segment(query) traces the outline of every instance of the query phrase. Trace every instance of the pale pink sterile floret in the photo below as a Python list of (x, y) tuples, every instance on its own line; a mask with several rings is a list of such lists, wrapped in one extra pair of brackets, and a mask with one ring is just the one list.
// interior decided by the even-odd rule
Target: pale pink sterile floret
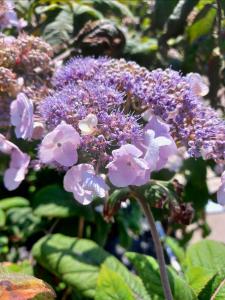
[(9, 168), (5, 171), (3, 179), (4, 184), (7, 189), (11, 191), (12, 190), (16, 189), (24, 179), (27, 172), (30, 159), (29, 155), (28, 155), (24, 153), (14, 144), (7, 140), (4, 136), (0, 134), (0, 151), (5, 154), (10, 155), (11, 159), (10, 161)]
[(31, 100), (23, 93), (19, 93), (15, 101), (14, 99), (10, 106), (11, 124), (16, 127), (15, 128), (15, 133), (17, 138), (27, 139), (28, 140), (32, 138), (33, 128), (33, 104)]
[(150, 174), (148, 165), (146, 161), (142, 158), (143, 152), (133, 145), (129, 144), (124, 144), (119, 149), (112, 151), (113, 160), (105, 167), (109, 169), (108, 175), (110, 180), (112, 184), (118, 187), (125, 187), (131, 185), (141, 185), (146, 183), (149, 179)]
[(225, 205), (225, 171), (224, 171), (221, 177), (221, 184), (217, 193), (217, 202), (222, 205)]
[(75, 199), (80, 203), (84, 205), (87, 205), (93, 201), (95, 197), (105, 198), (109, 189), (109, 188), (101, 176), (95, 174), (94, 167), (89, 164), (80, 164), (75, 166), (74, 166), (68, 170), (64, 177), (64, 189), (69, 192), (73, 193)]
[(190, 73), (185, 77), (187, 78), (189, 83), (191, 87), (191, 88), (195, 94), (195, 95), (199, 96), (203, 96), (207, 95), (209, 91), (209, 87), (208, 86), (204, 81), (201, 75), (197, 73)]
[(79, 133), (75, 130), (73, 126), (66, 123), (62, 121), (56, 128), (45, 136), (40, 146), (39, 151), (39, 157), (42, 163), (48, 164), (55, 163), (55, 162), (65, 167), (69, 167), (77, 163), (78, 157), (77, 150), (80, 144), (80, 138)]
[[(166, 164), (170, 156), (177, 154), (178, 150), (176, 145), (171, 135), (170, 134), (170, 130), (169, 126), (165, 123), (158, 117), (154, 115), (149, 116), (148, 122), (144, 129), (145, 132), (149, 130), (153, 130), (155, 134), (155, 140), (153, 140), (153, 144), (158, 143), (157, 141), (162, 141), (158, 144), (159, 148), (159, 155), (155, 169), (158, 170), (162, 169)], [(160, 136), (161, 139), (157, 140)], [(164, 138), (163, 140), (162, 138), (163, 136)], [(167, 140), (165, 140), (166, 137)]]

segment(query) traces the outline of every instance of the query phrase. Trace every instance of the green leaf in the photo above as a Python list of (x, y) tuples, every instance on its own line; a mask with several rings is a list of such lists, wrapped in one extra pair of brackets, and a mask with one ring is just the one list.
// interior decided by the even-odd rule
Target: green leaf
[(4, 227), (6, 220), (5, 212), (1, 209), (0, 210), (0, 227)]
[[(125, 254), (134, 266), (138, 274), (142, 280), (147, 290), (150, 295), (157, 295), (159, 300), (163, 300), (164, 296), (161, 283), (158, 264), (154, 258), (147, 256), (135, 253), (129, 252)], [(196, 299), (195, 295), (191, 289), (182, 277), (176, 274), (173, 270), (168, 268), (168, 272), (170, 284), (174, 300), (191, 300)]]
[[(201, 274), (205, 272), (205, 276), (201, 275), (200, 280), (204, 280), (207, 281), (207, 275), (213, 277), (207, 283), (199, 295), (199, 300), (211, 299), (210, 296), (215, 298), (211, 298), (213, 299), (220, 300), (225, 299), (225, 244), (218, 242), (210, 240), (204, 240), (202, 241), (190, 246), (187, 251), (186, 258), (186, 265), (188, 269), (187, 275), (190, 277), (190, 273), (193, 268), (202, 268)], [(194, 278), (192, 280), (193, 289), (198, 289), (201, 283), (193, 283)], [(216, 292), (216, 296), (214, 295)]]
[(195, 267), (202, 267), (208, 270), (219, 272), (225, 269), (225, 244), (218, 242), (210, 240), (204, 240), (202, 241), (190, 246), (187, 250), (186, 257), (186, 264), (188, 268)]
[(8, 237), (4, 235), (0, 235), (0, 254), (4, 254), (8, 253), (9, 250), (8, 245)]
[(185, 259), (185, 253), (182, 247), (180, 247), (176, 239), (175, 239), (171, 237), (166, 237), (165, 242), (171, 249), (177, 258), (180, 264), (184, 264), (183, 263)]
[(91, 20), (99, 20), (104, 19), (104, 16), (97, 10), (87, 5), (81, 5), (74, 3), (72, 3), (73, 7), (73, 25), (74, 33), (77, 34), (85, 24), (87, 22)]
[(41, 239), (33, 246), (32, 253), (34, 257), (40, 265), (47, 269), (58, 277), (63, 281), (78, 291), (82, 296), (91, 298), (94, 297), (100, 266), (109, 255), (109, 254), (92, 241), (83, 239), (68, 237), (61, 234), (55, 234), (46, 236)]
[(172, 12), (178, 1), (179, 0), (173, 0), (167, 1), (166, 6), (164, 0), (156, 0), (155, 3), (153, 14), (153, 27), (155, 28), (162, 29), (164, 24), (169, 16)]
[(129, 287), (132, 292), (133, 295), (139, 300), (149, 300), (151, 299), (150, 295), (148, 295), (147, 291), (141, 279), (137, 276), (132, 273), (118, 260), (115, 257), (111, 256), (105, 260), (104, 265), (112, 271), (113, 271), (117, 273), (122, 277), (124, 281)]
[(134, 17), (128, 6), (125, 5), (116, 0), (91, 0), (91, 3), (93, 3), (94, 8), (104, 14), (109, 13), (110, 13), (110, 16), (113, 12), (116, 16), (125, 16), (130, 18), (134, 18)]
[(57, 185), (50, 185), (41, 189), (36, 193), (32, 202), (32, 205), (34, 209), (34, 214), (40, 216), (54, 218), (52, 217), (61, 218), (65, 218), (75, 216), (84, 216), (86, 220), (90, 221), (94, 219), (94, 213), (91, 206), (83, 206), (76, 202), (71, 193), (68, 193), (61, 188)]
[(44, 225), (40, 217), (34, 215), (32, 209), (29, 207), (22, 207), (18, 208), (12, 208), (7, 211), (7, 225), (11, 234), (18, 240), (25, 239), (34, 233), (39, 231), (43, 229), (43, 225)]
[(210, 271), (201, 267), (191, 267), (193, 268), (189, 268), (185, 275), (187, 279), (189, 284), (197, 296), (199, 295), (209, 282), (215, 275), (215, 272)]
[(49, 43), (54, 46), (58, 46), (63, 42), (67, 42), (71, 39), (71, 35), (73, 31), (73, 12), (68, 5), (64, 5), (61, 10), (52, 22), (48, 23), (45, 27), (43, 33), (43, 38)]
[(225, 271), (223, 270), (222, 270), (211, 280), (200, 294), (198, 298), (200, 299), (198, 300), (203, 300), (207, 299), (214, 300), (224, 300), (225, 298)]
[(14, 207), (25, 207), (29, 206), (29, 201), (26, 199), (22, 197), (14, 197), (10, 198), (7, 198), (0, 200), (0, 208), (4, 210), (7, 210)]
[(216, 9), (210, 5), (209, 5), (205, 7), (203, 11), (200, 12), (200, 15), (192, 25), (188, 27), (187, 31), (188, 39), (189, 37), (189, 42), (192, 43), (201, 37), (209, 34), (212, 30), (214, 22), (216, 15)]
[(204, 208), (207, 203), (209, 198), (210, 198), (206, 181), (206, 177), (207, 169), (206, 162), (202, 159), (197, 159), (192, 158), (185, 160), (183, 166), (184, 173), (187, 182), (184, 189), (184, 199), (187, 203), (191, 201), (193, 204), (193, 206), (198, 212), (200, 208)]
[(130, 300), (135, 300), (135, 299), (129, 287), (125, 282), (122, 277), (117, 273), (109, 269), (104, 265), (103, 265), (100, 272), (98, 279), (97, 287), (96, 291), (95, 300), (119, 300), (123, 299)]
[(7, 273), (20, 273), (28, 275), (33, 275), (33, 268), (30, 261), (29, 260), (25, 260), (17, 263), (12, 263), (2, 264), (3, 271)]

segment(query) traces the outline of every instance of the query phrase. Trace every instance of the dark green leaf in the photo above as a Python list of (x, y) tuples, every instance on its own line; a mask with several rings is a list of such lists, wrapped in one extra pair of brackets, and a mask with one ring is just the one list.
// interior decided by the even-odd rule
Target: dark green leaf
[(71, 193), (68, 193), (61, 188), (57, 185), (51, 185), (43, 188), (36, 193), (32, 202), (33, 207), (35, 215), (46, 217), (50, 217), (63, 218), (75, 216), (84, 216), (88, 220), (94, 220), (94, 212), (90, 206), (83, 206), (78, 203), (73, 197)]
[(109, 255), (108, 253), (98, 246), (95, 242), (88, 240), (69, 237), (59, 234), (54, 234), (42, 238), (35, 244), (32, 250), (33, 255), (38, 262), (44, 267), (57, 276), (63, 281), (80, 292), (80, 294), (85, 297), (94, 297), (98, 274), (100, 266)]
[(0, 227), (3, 227), (5, 225), (6, 219), (5, 213), (1, 208), (0, 211)]
[[(135, 253), (126, 253), (126, 255), (131, 262), (134, 266), (138, 274), (142, 280), (147, 290), (150, 295), (157, 295), (159, 300), (163, 300), (164, 296), (161, 283), (158, 264), (154, 258), (147, 256)], [(168, 269), (169, 280), (174, 300), (191, 300), (196, 299), (195, 295), (191, 289), (182, 277), (176, 274), (172, 269)]]
[(43, 38), (49, 43), (54, 46), (58, 46), (63, 42), (69, 42), (71, 38), (71, 35), (73, 31), (73, 13), (69, 6), (64, 6), (64, 9), (61, 10), (52, 22), (48, 23), (45, 27), (43, 33)]
[(40, 217), (34, 215), (32, 209), (29, 207), (23, 207), (25, 208), (19, 207), (21, 208), (12, 208), (7, 211), (7, 225), (9, 229), (11, 234), (18, 240), (23, 239), (28, 237), (34, 233), (39, 231), (43, 229), (43, 225), (44, 225)]

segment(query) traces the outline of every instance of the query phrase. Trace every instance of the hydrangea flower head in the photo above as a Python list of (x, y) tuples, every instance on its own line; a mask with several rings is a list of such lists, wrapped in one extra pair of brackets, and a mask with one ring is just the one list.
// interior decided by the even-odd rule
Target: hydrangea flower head
[(103, 178), (95, 174), (93, 166), (89, 164), (79, 164), (69, 169), (64, 177), (64, 187), (66, 191), (73, 193), (75, 199), (82, 204), (85, 205), (89, 204), (96, 197), (104, 198), (108, 192), (109, 188), (105, 182), (104, 182)]
[[(119, 91), (123, 92), (125, 96), (126, 108), (137, 111), (142, 111), (149, 107), (154, 115), (161, 117), (164, 122), (170, 125), (170, 132), (172, 136), (179, 145), (186, 147), (190, 155), (194, 157), (200, 157), (203, 150), (205, 154), (205, 158), (219, 161), (225, 159), (225, 122), (219, 118), (218, 114), (212, 109), (203, 104), (200, 95), (205, 95), (208, 89), (202, 80), (199, 75), (193, 74), (189, 76), (182, 76), (179, 72), (168, 69), (164, 70), (160, 69), (149, 71), (133, 62), (127, 62), (124, 60), (111, 59), (75, 58), (68, 63), (65, 67), (58, 71), (54, 81), (55, 85), (59, 87), (61, 83), (67, 84), (71, 82), (77, 82), (80, 80), (86, 80), (98, 82), (106, 82), (117, 87)], [(82, 72), (80, 72), (79, 64), (82, 59)]]

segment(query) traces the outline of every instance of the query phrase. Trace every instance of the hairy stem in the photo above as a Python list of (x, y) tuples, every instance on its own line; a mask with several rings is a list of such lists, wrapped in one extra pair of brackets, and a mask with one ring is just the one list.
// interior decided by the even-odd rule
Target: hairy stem
[(173, 296), (172, 295), (168, 277), (162, 246), (159, 238), (155, 223), (154, 218), (149, 205), (144, 197), (135, 191), (132, 190), (132, 193), (135, 197), (139, 203), (148, 221), (155, 248), (156, 253), (159, 265), (161, 280), (163, 288), (164, 294), (166, 300), (173, 300)]

